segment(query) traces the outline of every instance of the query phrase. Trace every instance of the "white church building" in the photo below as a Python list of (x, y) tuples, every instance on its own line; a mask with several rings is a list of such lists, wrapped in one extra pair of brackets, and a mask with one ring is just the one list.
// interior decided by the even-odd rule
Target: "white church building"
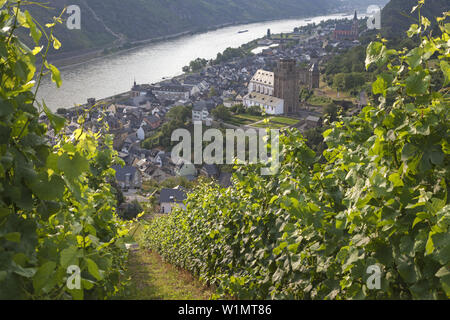
[(270, 72), (262, 69), (259, 69), (252, 78), (249, 84), (248, 89), (249, 93), (243, 97), (243, 104), (248, 108), (254, 106), (259, 106), (264, 108), (266, 114), (273, 115), (278, 115), (284, 113), (284, 100), (279, 98), (274, 97), (274, 72)]
[(247, 108), (253, 106), (259, 106), (264, 108), (266, 114), (273, 115), (278, 115), (284, 113), (284, 100), (279, 98), (255, 92), (251, 92), (243, 98), (243, 103)]

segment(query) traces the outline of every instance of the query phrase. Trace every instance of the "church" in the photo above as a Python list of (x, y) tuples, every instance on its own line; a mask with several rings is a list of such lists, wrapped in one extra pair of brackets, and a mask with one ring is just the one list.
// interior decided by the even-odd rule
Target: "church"
[(280, 59), (274, 72), (270, 72), (262, 69), (258, 70), (250, 81), (248, 88), (249, 93), (243, 98), (244, 105), (248, 108), (256, 105), (264, 108), (266, 114), (272, 115), (287, 114), (297, 113), (299, 109), (299, 94), (301, 86), (305, 86), (311, 89), (318, 88), (320, 75), (319, 70), (318, 63), (313, 64), (309, 69), (299, 69), (295, 59)]
[(339, 24), (337, 24), (333, 33), (333, 37), (335, 41), (344, 40), (357, 40), (359, 37), (359, 32), (357, 12), (355, 10), (355, 12), (352, 24), (343, 23)]
[(281, 59), (278, 63), (275, 72), (271, 72), (261, 69), (256, 72), (249, 84), (249, 93), (243, 98), (243, 102), (246, 107), (257, 106), (264, 108), (266, 114), (273, 115), (277, 115), (287, 113), (291, 113), (297, 111), (299, 102), (298, 95), (300, 89), (299, 84), (298, 70), (296, 65), (296, 61), (291, 59)]

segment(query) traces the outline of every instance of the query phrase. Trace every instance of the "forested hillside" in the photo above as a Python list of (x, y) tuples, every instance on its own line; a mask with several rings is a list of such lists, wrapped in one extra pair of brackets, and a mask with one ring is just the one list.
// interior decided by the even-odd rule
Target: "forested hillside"
[[(230, 23), (237, 23), (294, 17), (309, 16), (323, 14), (337, 6), (338, 0), (318, 0), (314, 1), (304, 0), (180, 0), (129, 0), (125, 2), (121, 0), (52, 0), (48, 1), (39, 0), (40, 3), (47, 3), (55, 9), (50, 11), (33, 5), (25, 6), (39, 22), (46, 22), (54, 15), (58, 15), (65, 6), (75, 4), (80, 6), (82, 15), (81, 30), (69, 30), (63, 25), (59, 25), (55, 30), (55, 34), (60, 38), (63, 45), (60, 52), (75, 52), (111, 44), (116, 40), (133, 41), (160, 37), (187, 31), (200, 31), (210, 27)], [(66, 14), (63, 18), (67, 18)]]
[[(417, 5), (417, 0), (392, 0), (382, 9), (382, 31), (384, 36), (398, 38), (404, 37), (404, 33), (412, 23), (417, 23), (417, 15), (411, 12), (411, 8)], [(433, 24), (433, 26), (436, 26), (436, 21), (432, 18), (440, 15), (443, 12), (450, 10), (450, 1), (446, 0), (427, 0), (421, 10), (421, 14), (428, 18)]]

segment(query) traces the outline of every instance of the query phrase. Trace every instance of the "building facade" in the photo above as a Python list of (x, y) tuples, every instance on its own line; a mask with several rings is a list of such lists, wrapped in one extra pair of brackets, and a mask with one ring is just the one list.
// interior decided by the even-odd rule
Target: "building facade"
[(249, 92), (254, 92), (263, 94), (271, 96), (273, 96), (274, 92), (274, 73), (261, 69), (259, 69), (252, 78), (249, 84)]
[(254, 106), (259, 106), (263, 108), (266, 114), (273, 115), (278, 115), (284, 113), (284, 100), (271, 96), (255, 92), (251, 92), (243, 98), (243, 104), (248, 108)]
[(136, 189), (140, 189), (142, 185), (142, 175), (139, 170), (135, 167), (129, 166), (122, 167), (117, 165), (112, 166), (116, 173), (116, 180), (118, 184), (122, 190)]
[(165, 85), (163, 86), (155, 86), (151, 88), (151, 92), (159, 99), (168, 100), (185, 100), (189, 99), (190, 95), (190, 89), (181, 85)]
[(192, 110), (192, 121), (195, 122), (204, 122), (207, 126), (211, 126), (212, 118), (210, 114), (212, 109), (214, 108), (214, 104), (203, 102), (205, 101), (202, 101), (194, 103)]
[(261, 69), (256, 72), (249, 84), (249, 93), (243, 99), (243, 104), (247, 107), (259, 105), (264, 109), (266, 113), (271, 115), (295, 113), (299, 108), (299, 100), (300, 84), (307, 84), (314, 80), (314, 84), (318, 78), (315, 74), (314, 77), (310, 76), (309, 68), (306, 73), (302, 73), (297, 67), (297, 62), (293, 59), (280, 59), (274, 72), (271, 72)]
[(171, 213), (172, 209), (175, 207), (181, 207), (179, 208), (185, 209), (186, 208), (183, 202), (187, 197), (185, 192), (181, 189), (177, 187), (178, 188), (171, 189), (163, 188), (160, 193), (160, 198), (159, 202), (161, 210), (161, 212), (166, 214)]

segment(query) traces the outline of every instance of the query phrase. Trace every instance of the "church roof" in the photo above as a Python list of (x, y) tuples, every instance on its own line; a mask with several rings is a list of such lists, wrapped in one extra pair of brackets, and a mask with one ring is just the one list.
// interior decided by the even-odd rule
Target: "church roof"
[(259, 69), (255, 74), (251, 80), (253, 82), (258, 82), (256, 83), (272, 86), (274, 85), (274, 72), (270, 72), (262, 69)]
[(350, 24), (337, 24), (335, 28), (336, 31), (351, 31), (352, 29), (352, 25)]
[(281, 103), (285, 102), (284, 101), (284, 100), (279, 98), (268, 95), (263, 94), (254, 92), (252, 92), (245, 96), (244, 99), (248, 99), (253, 101), (260, 105), (277, 106)]

